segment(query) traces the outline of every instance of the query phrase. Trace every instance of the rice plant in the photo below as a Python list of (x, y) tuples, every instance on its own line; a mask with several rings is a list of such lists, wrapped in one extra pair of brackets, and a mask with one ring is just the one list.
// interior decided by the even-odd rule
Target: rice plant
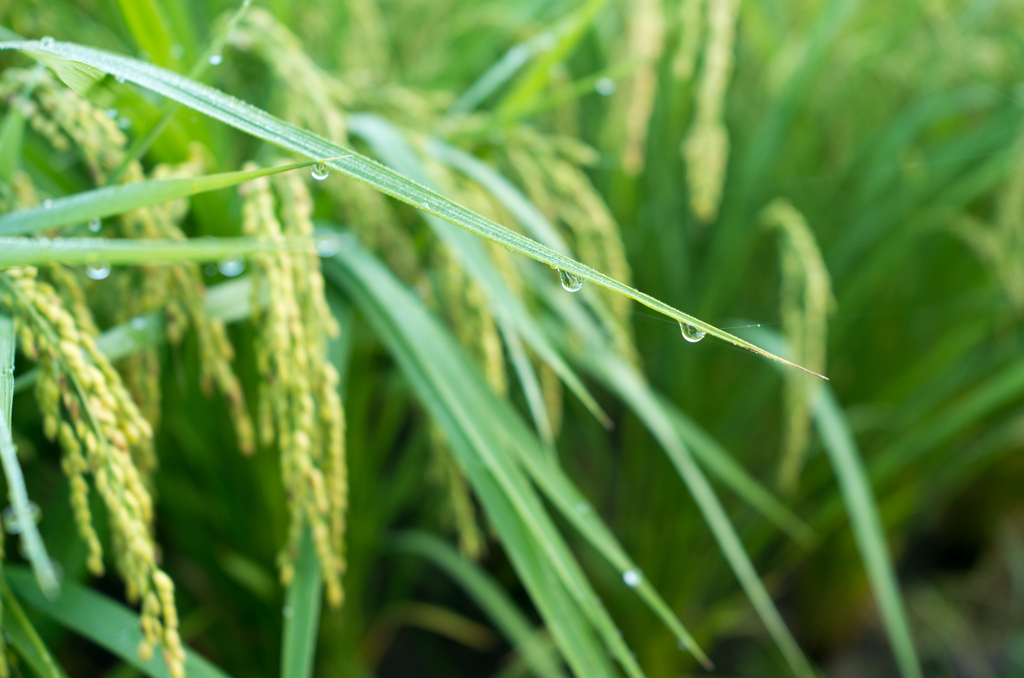
[(382, 0), (198, 2), (159, 0), (27, 0), (0, 8), (0, 464), (8, 493), (0, 574), (0, 676), (126, 676), (558, 676), (1011, 675), (1024, 670), (1024, 517), (1020, 500), (1022, 232), (1021, 7), (966, 0), (866, 4), (850, 0), (559, 0), (543, 3)]

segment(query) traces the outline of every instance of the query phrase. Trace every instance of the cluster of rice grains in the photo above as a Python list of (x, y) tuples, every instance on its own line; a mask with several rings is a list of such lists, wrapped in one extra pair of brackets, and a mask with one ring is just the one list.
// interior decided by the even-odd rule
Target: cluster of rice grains
[[(97, 327), (83, 291), (81, 273), (56, 264), (39, 270), (27, 267), (7, 269), (0, 277), (4, 305), (16, 313), (19, 345), (27, 356), (39, 358), (41, 375), (36, 394), (43, 413), (46, 436), (58, 440), (64, 452), (62, 467), (69, 479), (71, 500), (78, 531), (88, 547), (88, 570), (97, 575), (104, 569), (101, 541), (94, 530), (89, 505), (89, 475), (108, 511), (115, 567), (126, 582), (128, 600), (142, 604), (141, 624), (144, 636), (139, 655), (149, 657), (155, 647), (161, 647), (172, 675), (183, 675), (184, 655), (177, 629), (173, 583), (157, 565), (158, 551), (152, 536), (152, 499), (146, 484), (156, 462), (152, 446), (152, 429), (159, 417), (159, 363), (155, 349), (146, 349), (126, 359), (121, 367), (125, 380), (96, 348)], [(97, 185), (103, 185), (123, 163), (122, 181), (140, 181), (146, 178), (138, 161), (125, 162), (127, 139), (117, 122), (117, 111), (102, 111), (85, 98), (60, 85), (47, 70), (6, 69), (0, 82), (0, 98), (17, 107), (28, 123), (65, 162), (82, 161)], [(202, 301), (206, 291), (194, 264), (165, 267), (142, 267), (115, 275), (119, 300), (114, 320), (121, 321), (142, 312), (167, 308), (169, 340), (179, 343), (189, 325), (196, 330), (202, 361), (202, 380), (208, 391), (216, 383), (232, 408), (242, 450), (252, 450), (254, 437), (239, 384), (230, 367), (232, 351), (222, 324), (205, 314)], [(179, 226), (188, 209), (187, 200), (141, 209), (118, 218), (118, 229), (125, 237), (184, 238)], [(9, 183), (0, 181), (0, 198), (5, 209), (29, 207), (40, 202), (38, 193), (25, 173), (15, 172)], [(199, 149), (192, 149), (192, 158), (177, 167), (158, 166), (154, 176), (194, 176), (202, 171)], [(109, 266), (95, 269), (89, 277), (100, 279), (110, 276)], [(97, 220), (88, 230), (99, 232), (101, 224)]]
[(19, 346), (25, 355), (39, 362), (40, 376), (35, 390), (47, 438), (58, 440), (63, 450), (62, 466), (70, 482), (71, 502), (77, 528), (88, 548), (87, 566), (95, 576), (104, 571), (102, 548), (90, 514), (88, 473), (107, 510), (115, 566), (125, 582), (128, 600), (142, 603), (141, 627), (145, 636), (138, 653), (148, 659), (155, 647), (161, 647), (171, 676), (184, 676), (184, 654), (179, 635), (173, 583), (157, 564), (157, 549), (152, 536), (153, 504), (132, 452), (149, 441), (153, 433), (107, 358), (98, 350), (92, 333), (80, 327), (52, 287), (38, 279), (38, 271), (30, 267), (7, 268), (0, 276), (0, 303), (14, 313)]
[[(828, 316), (835, 304), (831, 288), (831, 279), (813, 233), (802, 214), (785, 199), (776, 199), (763, 209), (762, 218), (766, 227), (778, 232), (781, 271), (780, 310), (784, 332), (792, 352), (791, 359), (815, 372), (824, 373), (826, 368)], [(787, 370), (785, 374), (785, 408), (787, 413), (779, 478), (780, 490), (790, 494), (796, 490), (809, 438), (811, 401), (818, 384), (818, 379), (797, 370)]]
[[(258, 413), (260, 443), (266, 445), (276, 444), (280, 452), (284, 486), (290, 511), (289, 539), (280, 556), (281, 579), (287, 584), (292, 578), (303, 530), (309, 528), (321, 566), (329, 603), (339, 607), (343, 597), (341, 579), (345, 568), (344, 541), (347, 482), (345, 463), (343, 410), (338, 390), (339, 374), (327, 358), (327, 340), (339, 332), (326, 303), (318, 256), (310, 255), (277, 254), (260, 259), (253, 289), (253, 314), (257, 329), (256, 348), (257, 368), (261, 376)], [(291, 173), (253, 180), (238, 189), (243, 198), (243, 230), (246, 235), (281, 240), (289, 236), (312, 236), (312, 197), (299, 175)]]

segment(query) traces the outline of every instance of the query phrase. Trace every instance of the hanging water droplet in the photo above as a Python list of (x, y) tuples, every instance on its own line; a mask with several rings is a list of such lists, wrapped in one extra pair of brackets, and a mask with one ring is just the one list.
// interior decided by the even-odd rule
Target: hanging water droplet
[(128, 130), (132, 125), (132, 119), (125, 117), (123, 117), (118, 120), (118, 125), (119, 129), (124, 130)]
[(319, 257), (328, 258), (335, 256), (341, 250), (341, 242), (339, 237), (335, 235), (316, 237), (314, 244), (315, 250)]
[(212, 54), (208, 59), (209, 65), (216, 66), (221, 64), (223, 60), (222, 54)]
[(322, 181), (328, 178), (329, 174), (329, 168), (323, 163), (318, 163), (313, 165), (311, 171), (311, 175), (314, 180)]
[(682, 335), (688, 342), (695, 343), (701, 340), (705, 337), (705, 331), (697, 327), (681, 322), (680, 323), (680, 327)]
[(220, 273), (228, 277), (236, 277), (244, 271), (245, 263), (241, 253), (235, 252), (229, 255), (227, 259), (220, 261), (217, 266)]
[(51, 209), (53, 205), (53, 200), (51, 199), (45, 199), (42, 203), (42, 207), (45, 209)]
[(42, 46), (48, 48), (52, 47), (55, 43), (54, 37), (49, 36), (45, 36), (41, 38), (40, 42)]
[(105, 111), (106, 118), (113, 120), (117, 118), (119, 113), (118, 113), (117, 109), (111, 108)]
[(96, 262), (98, 263), (89, 264), (86, 269), (86, 273), (89, 278), (99, 281), (107, 278), (111, 272), (111, 265), (106, 262)]
[(120, 75), (115, 77), (115, 79), (119, 84), (123, 84), (126, 82), (126, 78), (123, 76), (121, 76)]
[(624, 572), (622, 576), (625, 584), (631, 588), (636, 587), (642, 582), (642, 574), (637, 570), (632, 569)]
[(145, 329), (147, 325), (147, 322), (145, 318), (141, 316), (138, 316), (131, 319), (130, 323), (130, 327), (136, 331), (141, 331)]
[(603, 96), (609, 96), (615, 92), (617, 88), (616, 83), (610, 78), (604, 77), (597, 80), (594, 86), (597, 93)]
[[(13, 505), (6, 506), (2, 513), (2, 520), (4, 528), (8, 533), (14, 535), (22, 533), (25, 527), (20, 521)], [(29, 501), (28, 506), (30, 516), (34, 523), (38, 523), (42, 516), (41, 510), (35, 502)]]
[(88, 230), (93, 233), (97, 233), (101, 230), (102, 226), (101, 220), (97, 217), (90, 221), (88, 225)]
[(583, 286), (583, 279), (572, 273), (565, 271), (559, 269), (559, 272), (562, 288), (569, 292), (578, 292)]

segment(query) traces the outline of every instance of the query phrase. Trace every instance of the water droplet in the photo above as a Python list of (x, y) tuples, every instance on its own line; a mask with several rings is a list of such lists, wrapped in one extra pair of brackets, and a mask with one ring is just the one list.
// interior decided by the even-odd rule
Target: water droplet
[[(24, 527), (19, 520), (13, 504), (5, 507), (2, 513), (2, 520), (4, 528), (9, 534), (15, 535), (23, 532)], [(35, 502), (29, 501), (28, 506), (31, 518), (35, 523), (39, 522), (42, 516), (41, 510)]]
[(291, 606), (285, 606), (282, 610), (282, 614), (284, 618), (293, 618), (294, 612)]
[(95, 218), (89, 222), (88, 226), (88, 230), (93, 233), (97, 233), (101, 230), (102, 226), (102, 222), (99, 218)]
[(126, 77), (120, 75), (115, 77), (115, 80), (120, 84), (124, 84), (126, 81)]
[(603, 96), (609, 96), (615, 92), (617, 88), (616, 83), (610, 78), (604, 77), (597, 80), (594, 86), (597, 93)]
[(632, 569), (624, 572), (622, 576), (624, 583), (631, 588), (637, 587), (642, 582), (642, 574), (637, 570)]
[(578, 292), (583, 286), (583, 279), (572, 273), (565, 271), (559, 269), (559, 272), (562, 288), (569, 292)]
[(113, 120), (117, 118), (119, 113), (118, 113), (117, 109), (111, 108), (105, 111), (106, 118)]
[(705, 335), (705, 331), (697, 327), (681, 322), (680, 323), (680, 327), (682, 335), (688, 342), (695, 343), (703, 339)]
[(341, 250), (341, 242), (339, 237), (335, 235), (317, 237), (314, 242), (314, 246), (317, 253), (320, 257), (327, 258), (335, 256)]
[(322, 181), (328, 178), (329, 174), (329, 168), (323, 163), (318, 163), (312, 166), (311, 173), (312, 178), (318, 181)]
[(217, 266), (213, 264), (207, 264), (204, 270), (207, 276), (214, 277), (217, 273)]
[(145, 329), (147, 325), (147, 322), (145, 318), (141, 316), (138, 316), (131, 319), (130, 323), (130, 327), (136, 331), (141, 331)]
[(53, 200), (51, 199), (45, 199), (42, 203), (42, 207), (45, 209), (51, 209), (53, 205)]
[(40, 43), (43, 47), (49, 48), (54, 46), (55, 42), (54, 38), (50, 36), (45, 36), (41, 38)]
[(122, 117), (118, 122), (119, 129), (124, 130), (128, 130), (132, 125), (132, 120), (126, 117)]
[(183, 58), (185, 53), (185, 50), (183, 46), (179, 44), (173, 45), (170, 50), (170, 56), (175, 60), (179, 60)]
[(221, 54), (214, 54), (209, 57), (208, 61), (210, 65), (215, 66), (219, 65), (223, 62), (223, 58)]
[(217, 265), (217, 269), (224, 275), (228, 277), (236, 277), (244, 271), (245, 263), (241, 253), (235, 252), (229, 255), (227, 259), (220, 261)]
[(86, 267), (86, 272), (89, 278), (97, 281), (106, 279), (111, 274), (111, 265), (106, 262), (100, 262), (96, 263), (90, 264)]

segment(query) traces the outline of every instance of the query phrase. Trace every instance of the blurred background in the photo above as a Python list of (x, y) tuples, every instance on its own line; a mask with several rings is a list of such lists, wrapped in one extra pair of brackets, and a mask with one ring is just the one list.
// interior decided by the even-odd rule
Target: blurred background
[[(530, 232), (492, 190), (443, 159), (436, 142), (484, 163), (518, 188), (583, 262), (687, 313), (823, 373), (867, 471), (925, 676), (1024, 676), (1024, 23), (1024, 4), (1010, 0), (588, 0), (257, 0), (237, 19), (237, 4), (195, 0), (8, 0), (0, 3), (0, 24), (31, 39), (47, 35), (142, 58), (184, 74), (218, 35), (227, 41), (201, 79), (288, 120), (395, 166), (373, 131), (381, 119), (400, 132), (442, 194), (513, 229)], [(415, 210), (334, 174), (313, 186), (317, 218), (346, 226), (453, 331), (492, 389), (553, 442), (565, 470), (726, 677), (790, 675), (676, 469), (636, 410), (600, 376), (607, 361), (570, 328), (537, 286), (558, 284), (553, 273), (493, 246), (490, 262), (579, 372), (613, 425), (608, 430), (530, 347), (544, 413), (520, 384), (505, 337), (478, 288)], [(794, 515), (788, 534), (719, 475), (711, 480), (749, 555), (801, 648), (825, 676), (900, 676), (830, 460), (816, 380), (715, 339), (685, 342), (675, 321), (604, 291), (593, 296), (610, 349), (682, 418), (689, 446), (732, 458)], [(397, 529), (437, 533), (500, 585), (531, 620), (540, 620), (431, 418), (371, 325), (337, 293), (343, 340), (350, 496), (345, 606), (324, 611), (317, 650), (317, 676), (518, 676), (513, 650), (462, 586), (424, 559), (388, 546)], [(274, 564), (288, 525), (276, 454), (238, 455), (224, 404), (198, 390), (195, 345), (163, 349), (156, 529), (165, 567), (177, 583), (184, 640), (234, 676), (258, 676), (279, 664), (283, 593)], [(573, 529), (563, 531), (648, 676), (700, 675), (703, 670)], [(44, 518), (39, 527), (68, 577), (83, 577), (85, 550), (75, 535), (57, 449), (43, 438), (31, 392), (15, 400), (15, 431)], [(144, 157), (146, 165), (183, 162), (198, 141), (210, 172), (236, 169), (252, 157), (271, 163), (281, 152), (183, 108)], [(71, 193), (93, 185), (73, 151), (57, 152), (32, 131), (26, 138), (25, 169), (44, 195)], [(128, 676), (132, 671), (93, 645), (41, 620), (38, 625), (71, 676)], [(183, 228), (191, 235), (239, 234), (239, 198), (231, 190), (196, 197)], [(127, 86), (109, 94), (130, 140), (154, 127), (162, 101)], [(250, 324), (230, 327), (246, 392), (255, 392)], [(110, 575), (96, 587), (119, 598), (122, 586)], [(3, 67), (24, 67), (28, 59), (6, 55)]]

